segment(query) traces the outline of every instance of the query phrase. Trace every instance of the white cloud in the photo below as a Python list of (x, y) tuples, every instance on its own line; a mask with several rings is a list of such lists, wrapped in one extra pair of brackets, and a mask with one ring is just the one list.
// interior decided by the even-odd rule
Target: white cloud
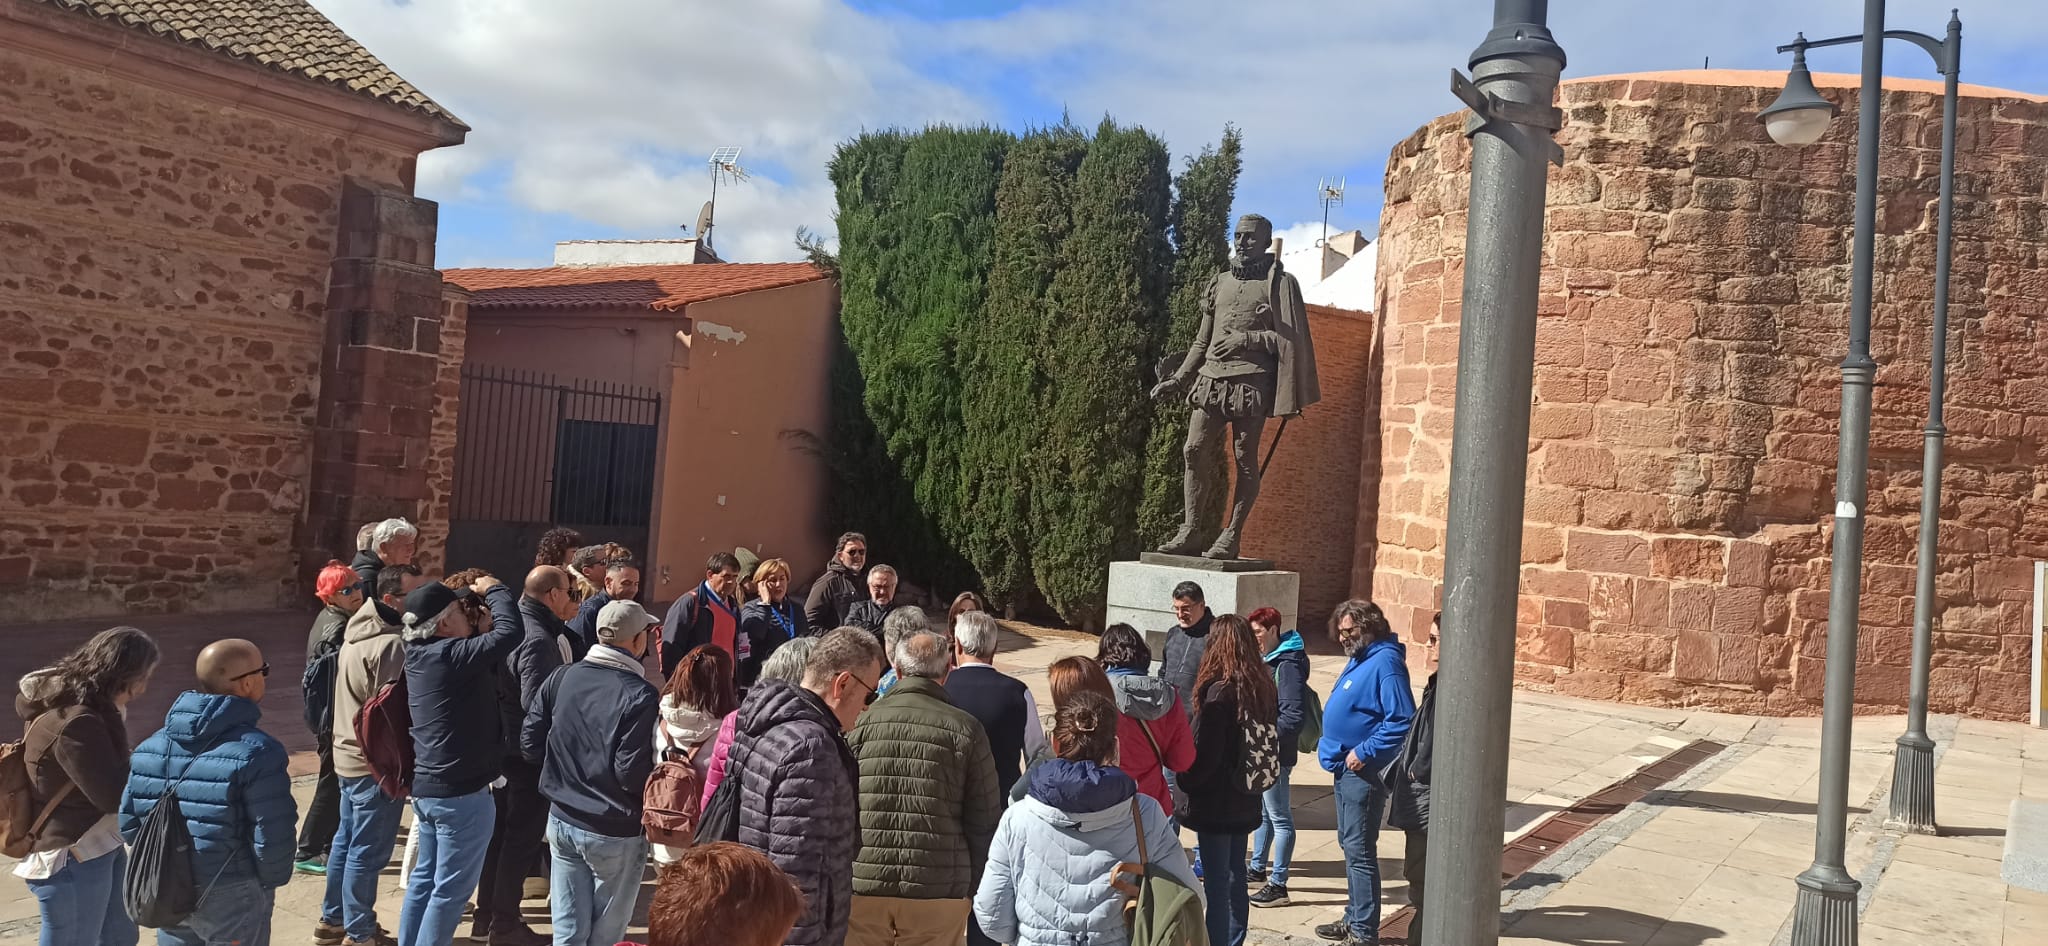
[[(832, 194), (823, 169), (837, 143), (867, 127), (972, 119), (986, 110), (974, 97), (909, 70), (890, 25), (831, 0), (753, 0), (740, 4), (654, 0), (410, 0), (319, 0), (320, 8), (348, 32), (474, 128), (465, 146), (428, 153), (421, 161), (419, 191), (431, 199), (504, 199), (528, 211), (560, 213), (636, 234), (670, 236), (694, 221), (711, 185), (705, 158), (718, 145), (743, 146), (742, 164), (756, 164), (752, 180), (720, 188), (721, 254), (739, 260), (790, 259), (797, 226), (830, 229)], [(503, 190), (484, 190), (478, 176), (490, 171)], [(534, 259), (545, 260), (552, 249), (544, 243), (531, 248)]]
[[(835, 145), (866, 127), (919, 126), (934, 121), (1049, 121), (1061, 105), (1084, 127), (1105, 113), (1148, 127), (1186, 155), (1235, 121), (1247, 135), (1239, 208), (1295, 221), (1314, 215), (1316, 178), (1351, 170), (1351, 206), (1369, 218), (1378, 202), (1377, 170), (1389, 148), (1428, 120), (1459, 108), (1447, 84), (1491, 26), (1487, 4), (1336, 4), (1321, 0), (1047, 0), (994, 16), (934, 21), (854, 10), (845, 0), (314, 0), (343, 28), (475, 127), (468, 145), (430, 153), (421, 161), (420, 192), (438, 199), (498, 200), (638, 235), (669, 236), (693, 220), (709, 189), (704, 159), (713, 147), (739, 144), (760, 175), (721, 194), (721, 253), (733, 259), (787, 259), (797, 226), (831, 233), (832, 194), (824, 169)], [(1815, 36), (1856, 30), (1861, 0), (1578, 1), (1552, 6), (1552, 28), (1571, 58), (1566, 77), (1700, 66), (1783, 68), (1772, 47), (1802, 29)], [(2048, 77), (2031, 52), (2048, 41), (2037, 0), (1978, 0), (1969, 11), (1967, 81), (2039, 91)], [(1939, 32), (1947, 4), (1894, 2), (1891, 26)], [(1887, 72), (1928, 76), (1924, 56), (1893, 43)], [(1853, 69), (1854, 51), (1815, 52), (1815, 68)], [(544, 238), (531, 251), (537, 260), (549, 254)]]
[[(1308, 303), (1371, 312), (1375, 307), (1373, 296), (1377, 247), (1376, 243), (1370, 244), (1355, 256), (1344, 262), (1325, 279), (1322, 270), (1324, 252), (1318, 242), (1323, 238), (1324, 226), (1321, 220), (1298, 223), (1275, 231), (1276, 238), (1282, 240), (1282, 261), (1286, 271), (1295, 277)], [(1358, 227), (1341, 223), (1333, 219), (1328, 231), (1333, 236)], [(1365, 235), (1369, 239), (1376, 239), (1376, 234), (1369, 227)]]

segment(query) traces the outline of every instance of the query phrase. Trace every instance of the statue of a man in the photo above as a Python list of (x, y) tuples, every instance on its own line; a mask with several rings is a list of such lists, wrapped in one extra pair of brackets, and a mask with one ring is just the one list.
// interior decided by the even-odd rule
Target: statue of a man
[(1215, 449), (1229, 425), (1235, 472), (1235, 494), (1227, 523), (1202, 555), (1212, 559), (1237, 559), (1242, 531), (1260, 489), (1259, 444), (1267, 417), (1292, 417), (1320, 399), (1313, 347), (1300, 288), (1274, 255), (1272, 224), (1263, 216), (1248, 214), (1239, 219), (1233, 239), (1234, 256), (1229, 270), (1215, 275), (1204, 295), (1201, 324), (1180, 367), (1153, 388), (1154, 399), (1184, 388), (1192, 411), (1184, 450), (1184, 518), (1179, 532), (1157, 551), (1183, 555), (1193, 554), (1207, 539), (1205, 525), (1195, 521), (1211, 487), (1195, 474), (1198, 458)]

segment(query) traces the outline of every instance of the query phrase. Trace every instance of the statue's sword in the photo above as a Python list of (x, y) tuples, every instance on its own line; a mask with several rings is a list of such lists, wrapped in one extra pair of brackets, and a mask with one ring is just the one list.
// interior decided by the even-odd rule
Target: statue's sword
[(1279, 443), (1284, 436), (1287, 424), (1292, 415), (1281, 416), (1281, 423), (1261, 465), (1260, 470), (1261, 479), (1263, 479)]

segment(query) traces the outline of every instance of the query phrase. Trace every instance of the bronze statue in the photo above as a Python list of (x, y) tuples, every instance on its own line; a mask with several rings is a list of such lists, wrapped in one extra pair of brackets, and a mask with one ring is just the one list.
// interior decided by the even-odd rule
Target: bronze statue
[(1289, 418), (1320, 399), (1314, 351), (1298, 281), (1284, 272), (1275, 251), (1271, 222), (1261, 216), (1249, 213), (1239, 219), (1233, 239), (1235, 253), (1229, 269), (1214, 276), (1203, 298), (1201, 325), (1180, 367), (1151, 389), (1154, 399), (1184, 388), (1192, 411), (1184, 449), (1184, 512), (1182, 528), (1158, 552), (1190, 556), (1207, 541), (1205, 525), (1195, 522), (1210, 487), (1195, 475), (1197, 459), (1216, 447), (1229, 424), (1236, 484), (1229, 520), (1201, 556), (1212, 559), (1237, 559), (1242, 531), (1258, 494), (1262, 472), (1256, 452), (1268, 417)]

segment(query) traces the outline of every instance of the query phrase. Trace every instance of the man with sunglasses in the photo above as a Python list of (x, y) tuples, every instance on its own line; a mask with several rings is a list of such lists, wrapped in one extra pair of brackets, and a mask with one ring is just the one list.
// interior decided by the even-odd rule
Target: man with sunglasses
[(833, 556), (822, 575), (812, 584), (805, 606), (807, 626), (817, 633), (849, 623), (848, 618), (854, 606), (870, 597), (865, 578), (868, 559), (868, 544), (864, 534), (848, 531), (838, 538)]
[(817, 639), (805, 662), (801, 685), (765, 678), (751, 689), (737, 712), (734, 740), (729, 750), (727, 779), (740, 779), (739, 842), (764, 852), (796, 882), (806, 909), (784, 942), (790, 946), (842, 946), (848, 933), (853, 863), (861, 842), (856, 797), (860, 768), (844, 737), (874, 697), (882, 662), (881, 646), (864, 630), (843, 626)]
[(135, 749), (120, 812), (122, 838), (132, 844), (143, 822), (167, 789), (174, 786), (192, 837), (191, 868), (200, 893), (196, 910), (181, 924), (161, 930), (160, 940), (196, 946), (268, 946), (275, 890), (291, 878), (297, 813), (286, 768), (287, 754), (280, 742), (257, 727), (271, 669), (255, 643), (231, 638), (210, 644), (200, 652), (195, 666), (199, 687), (179, 695), (161, 728)]

